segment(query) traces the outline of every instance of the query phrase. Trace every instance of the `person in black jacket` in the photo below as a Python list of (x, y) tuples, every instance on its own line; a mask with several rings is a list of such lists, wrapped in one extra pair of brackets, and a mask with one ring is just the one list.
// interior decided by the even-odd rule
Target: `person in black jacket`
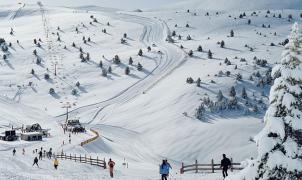
[(33, 166), (36, 165), (38, 166), (36, 167), (39, 167), (38, 162), (38, 158), (36, 157), (35, 156)]
[(228, 159), (224, 153), (223, 155), (223, 159), (221, 161), (221, 166), (224, 179), (227, 175), (228, 177), (228, 175), (227, 171), (230, 166), (231, 166), (231, 162), (229, 158)]

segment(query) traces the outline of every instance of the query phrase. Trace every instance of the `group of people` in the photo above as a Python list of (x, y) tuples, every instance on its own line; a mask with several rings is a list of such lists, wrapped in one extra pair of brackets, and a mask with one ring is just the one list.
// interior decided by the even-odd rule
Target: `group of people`
[[(167, 179), (169, 176), (170, 169), (172, 169), (172, 167), (168, 161), (167, 159), (166, 159), (162, 161), (162, 163), (159, 168), (159, 172), (161, 176), (161, 180), (167, 180)], [(230, 159), (225, 156), (227, 155), (223, 154), (223, 160), (222, 158), (221, 163), (220, 167), (222, 168), (223, 179), (224, 178), (228, 176), (228, 170), (231, 166), (232, 165)], [(115, 162), (110, 158), (108, 162), (109, 170), (110, 177), (113, 178), (113, 174), (114, 170)], [(39, 163), (38, 165), (39, 160), (43, 160), (42, 159), (43, 153), (43, 147), (41, 147), (41, 148), (38, 154), (39, 154), (39, 159), (38, 159), (37, 155), (34, 159), (33, 166), (35, 165), (38, 167), (39, 167)], [(58, 170), (57, 169), (59, 165), (59, 162), (57, 158), (55, 158), (53, 162), (54, 169)], [(46, 154), (49, 160), (50, 159), (52, 158), (52, 148), (50, 148), (50, 149)], [(16, 154), (16, 150), (14, 147), (13, 152), (13, 156), (17, 155)], [(34, 154), (37, 153), (38, 150), (36, 149), (32, 151)], [(23, 148), (23, 155), (25, 154), (25, 150)]]
[[(33, 150), (33, 154), (37, 153), (38, 155), (39, 156), (35, 156), (34, 161), (32, 166), (33, 166), (37, 165), (35, 166), (39, 167), (39, 163), (38, 165), (39, 160), (42, 160), (43, 156), (43, 148), (42, 146), (38, 153), (38, 149)], [(45, 155), (46, 153), (47, 158), (50, 159), (53, 157), (52, 149), (51, 147), (47, 153), (45, 149), (44, 152)], [(55, 158), (53, 162), (54, 168), (57, 169), (59, 164), (59, 162), (57, 158)], [(17, 151), (16, 152), (16, 148), (13, 148), (13, 156), (15, 156)], [(25, 150), (23, 147), (22, 152), (22, 154), (25, 155)]]

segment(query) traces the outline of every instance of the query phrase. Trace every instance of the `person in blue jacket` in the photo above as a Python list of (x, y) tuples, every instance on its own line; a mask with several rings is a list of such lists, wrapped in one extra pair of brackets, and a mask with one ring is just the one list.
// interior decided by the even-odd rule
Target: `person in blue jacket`
[(160, 172), (162, 179), (163, 180), (167, 180), (168, 175), (169, 177), (169, 172), (170, 168), (172, 169), (171, 165), (166, 161), (168, 160), (163, 160), (162, 164), (160, 166)]

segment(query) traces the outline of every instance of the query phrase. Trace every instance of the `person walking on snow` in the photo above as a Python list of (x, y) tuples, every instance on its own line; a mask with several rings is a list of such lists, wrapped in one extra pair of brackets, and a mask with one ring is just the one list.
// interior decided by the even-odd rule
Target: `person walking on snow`
[(42, 151), (43, 150), (39, 151), (39, 160), (42, 160), (42, 153), (43, 155)]
[(59, 164), (59, 160), (58, 162), (57, 158), (55, 158), (54, 163), (54, 169), (55, 167), (56, 171)]
[(115, 165), (115, 162), (111, 160), (111, 159), (110, 157), (108, 164), (110, 173), (110, 177), (113, 178), (113, 169)]
[(13, 151), (13, 155), (14, 157), (16, 153), (16, 149), (14, 147)]
[(36, 156), (34, 159), (33, 167), (36, 163), (37, 167), (39, 167), (38, 162), (38, 158)]
[(160, 165), (160, 169), (161, 179), (163, 180), (167, 180), (168, 175), (169, 177), (169, 172), (170, 168), (172, 169), (171, 165), (166, 161), (168, 160), (163, 160), (162, 164)]
[(224, 178), (228, 176), (228, 172), (227, 172), (229, 167), (231, 166), (231, 162), (229, 158), (228, 159), (224, 153), (223, 156), (223, 160), (222, 158), (221, 163), (222, 173)]
[(25, 149), (23, 147), (22, 152), (22, 154), (25, 155)]

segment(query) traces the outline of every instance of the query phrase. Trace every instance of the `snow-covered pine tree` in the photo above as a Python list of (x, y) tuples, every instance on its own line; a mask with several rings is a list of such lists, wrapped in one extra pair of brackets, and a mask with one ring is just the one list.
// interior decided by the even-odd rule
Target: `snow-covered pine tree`
[(203, 104), (201, 104), (196, 110), (195, 117), (200, 120), (204, 119), (203, 118), (203, 114), (204, 116), (205, 109)]
[(258, 149), (258, 156), (255, 160), (251, 162), (249, 166), (239, 174), (240, 179), (277, 180), (275, 179), (286, 180), (296, 180), (301, 179), (302, 175), (302, 109), (302, 73), (301, 36), (297, 23), (295, 23), (289, 38), (289, 43), (285, 46), (285, 50), (282, 54), (281, 63), (273, 68), (272, 75), (274, 78), (274, 74), (280, 74), (275, 80), (270, 92), (270, 105), (264, 118), (265, 126), (263, 130), (255, 137)]

